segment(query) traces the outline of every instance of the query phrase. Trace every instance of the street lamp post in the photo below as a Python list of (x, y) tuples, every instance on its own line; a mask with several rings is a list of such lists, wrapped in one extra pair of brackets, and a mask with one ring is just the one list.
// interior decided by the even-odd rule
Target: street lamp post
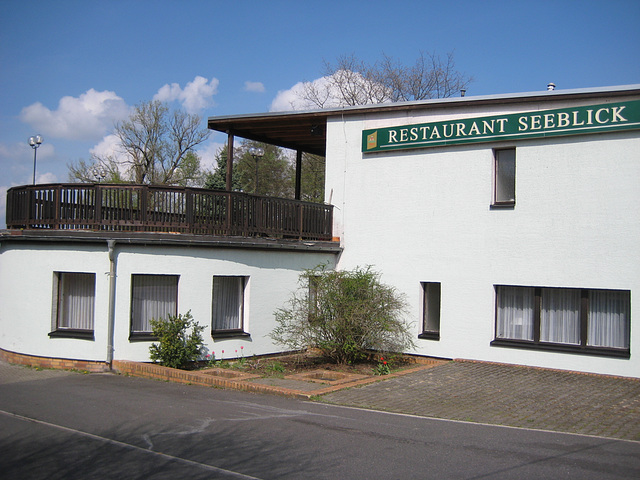
[(36, 135), (29, 138), (29, 145), (33, 148), (34, 154), (34, 160), (33, 181), (33, 185), (37, 184), (36, 183), (36, 156), (37, 148), (42, 144), (43, 140), (43, 139), (41, 135)]
[(264, 155), (264, 149), (259, 147), (250, 147), (249, 150), (249, 154), (254, 158), (255, 162), (255, 187), (254, 194), (257, 194), (258, 190), (258, 162), (260, 158)]
[(94, 167), (92, 171), (94, 177), (97, 178), (99, 184), (103, 180), (101, 179), (106, 178), (107, 174), (106, 170), (102, 167)]

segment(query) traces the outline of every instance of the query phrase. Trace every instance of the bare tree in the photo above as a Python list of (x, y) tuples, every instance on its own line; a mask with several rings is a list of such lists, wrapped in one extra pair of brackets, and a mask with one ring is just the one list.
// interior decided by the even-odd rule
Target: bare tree
[(98, 161), (94, 156), (91, 161), (87, 162), (80, 158), (77, 163), (67, 164), (69, 181), (73, 182), (90, 183), (104, 181), (110, 183), (126, 183), (127, 181), (124, 177), (117, 161), (111, 156), (105, 156)]
[(384, 55), (380, 61), (370, 64), (360, 60), (352, 54), (339, 57), (335, 65), (325, 61), (323, 78), (314, 82), (305, 82), (301, 93), (302, 101), (320, 108), (348, 106), (452, 97), (467, 88), (472, 78), (456, 70), (453, 53), (448, 53), (444, 59), (437, 54), (421, 52), (412, 67), (404, 65), (392, 57)]
[(166, 104), (158, 101), (151, 101), (137, 105), (127, 120), (116, 124), (114, 130), (123, 156), (116, 159), (113, 155), (92, 157), (91, 165), (81, 161), (77, 164), (69, 166), (69, 175), (71, 180), (87, 181), (96, 178), (95, 172), (100, 170), (107, 172), (106, 181), (129, 181), (139, 184), (195, 185), (204, 182), (198, 157), (194, 150), (196, 146), (205, 141), (209, 134), (209, 130), (200, 128), (201, 120), (199, 116), (186, 113), (182, 110), (170, 111)]

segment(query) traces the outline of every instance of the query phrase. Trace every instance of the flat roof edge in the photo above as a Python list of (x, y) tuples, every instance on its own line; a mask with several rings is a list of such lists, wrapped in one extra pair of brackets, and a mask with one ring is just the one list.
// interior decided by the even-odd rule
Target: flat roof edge
[(418, 108), (426, 108), (433, 106), (453, 105), (463, 103), (497, 103), (507, 101), (511, 102), (541, 99), (552, 99), (556, 97), (593, 96), (609, 94), (616, 95), (627, 95), (640, 94), (640, 84), (631, 84), (616, 86), (583, 88), (560, 90), (561, 89), (528, 92), (442, 98), (403, 102), (374, 104), (311, 110), (298, 110), (216, 116), (207, 117), (209, 122), (263, 118), (264, 119), (289, 116), (314, 117), (325, 117), (343, 114), (365, 113), (370, 111), (399, 110)]
[(44, 242), (59, 243), (105, 243), (112, 240), (119, 244), (211, 248), (228, 248), (309, 252), (339, 253), (343, 250), (339, 242), (325, 241), (277, 239), (257, 237), (217, 237), (202, 235), (164, 233), (160, 232), (111, 232), (36, 230), (6, 230), (0, 230), (0, 243)]

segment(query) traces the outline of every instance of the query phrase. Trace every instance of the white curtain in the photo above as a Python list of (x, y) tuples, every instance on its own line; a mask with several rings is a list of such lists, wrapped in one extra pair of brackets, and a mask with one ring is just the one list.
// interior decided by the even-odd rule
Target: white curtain
[(133, 275), (132, 278), (133, 285), (132, 290), (132, 332), (151, 332), (152, 330), (150, 323), (150, 319), (167, 319), (169, 315), (177, 315), (177, 296), (178, 276), (170, 275)]
[(497, 330), (496, 334), (497, 338), (503, 338), (525, 340), (533, 340), (534, 295), (534, 288), (528, 287), (518, 287), (498, 286), (498, 309)]
[(59, 276), (58, 293), (58, 328), (66, 329), (93, 330), (94, 326), (95, 280), (95, 274), (61, 272)]
[(542, 290), (542, 304), (540, 334), (540, 341), (546, 342), (576, 344), (580, 344), (580, 320), (579, 316), (580, 298), (580, 290), (576, 289), (555, 289), (547, 288)]
[(629, 313), (630, 305), (628, 292), (621, 291), (589, 290), (588, 341), (588, 345), (609, 347), (616, 348), (629, 348), (629, 335), (628, 337)]
[(242, 321), (243, 291), (244, 277), (230, 277), (218, 276), (213, 278), (213, 317), (212, 322), (213, 326), (213, 330), (237, 330), (243, 328)]

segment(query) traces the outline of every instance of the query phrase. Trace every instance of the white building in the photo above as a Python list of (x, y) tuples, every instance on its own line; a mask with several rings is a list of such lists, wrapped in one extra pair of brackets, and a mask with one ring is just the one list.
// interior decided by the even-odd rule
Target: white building
[[(24, 217), (9, 210), (16, 204), (15, 197), (31, 198), (30, 211), (36, 201), (40, 228), (10, 229), (0, 233), (0, 355), (14, 363), (103, 371), (115, 360), (149, 361), (149, 348), (153, 340), (150, 319), (189, 312), (200, 325), (206, 325), (205, 346), (217, 359), (267, 354), (281, 351), (268, 336), (273, 327), (273, 314), (298, 286), (298, 277), (305, 270), (321, 264), (335, 265), (335, 257), (340, 248), (336, 242), (312, 240), (310, 232), (301, 232), (304, 240), (242, 236), (240, 229), (232, 236), (166, 232), (93, 231), (75, 229), (70, 221), (65, 229), (43, 227), (54, 220), (45, 213), (47, 198), (57, 203), (58, 223), (70, 205), (74, 208), (74, 221), (83, 216), (77, 213), (89, 204), (95, 213), (95, 204), (102, 204), (102, 219), (95, 224), (133, 224), (131, 220), (114, 219), (115, 206), (105, 213), (109, 191), (119, 196), (131, 191), (129, 186), (79, 185), (21, 186), (9, 191), (8, 225), (26, 223)], [(196, 199), (224, 196), (224, 192), (159, 188), (147, 194), (149, 199), (167, 198), (168, 193), (193, 193)], [(187, 228), (183, 220), (173, 218), (161, 225), (147, 218), (146, 225), (154, 229)], [(280, 207), (304, 205), (304, 202), (282, 201)], [(120, 205), (116, 214), (121, 217), (128, 211)], [(92, 221), (82, 221), (75, 226), (87, 228)], [(236, 199), (253, 199), (250, 195), (236, 194)], [(170, 208), (183, 208), (191, 199)], [(240, 217), (245, 205), (233, 212)], [(234, 231), (220, 224), (215, 229)], [(94, 201), (101, 193), (103, 202)]]
[[(340, 241), (289, 242), (289, 250), (201, 247), (147, 243), (142, 233), (135, 244), (118, 243), (114, 345), (116, 358), (145, 360), (149, 344), (132, 338), (132, 282), (137, 274), (179, 275), (177, 300), (199, 319), (214, 317), (211, 296), (215, 276), (243, 277), (246, 320), (253, 353), (268, 353), (276, 349), (265, 335), (273, 328), (273, 311), (285, 301), (300, 271), (327, 260), (342, 270), (369, 264), (382, 274), (382, 280), (407, 296), (417, 339), (416, 354), (528, 365), (640, 378), (640, 337), (631, 321), (640, 317), (640, 308), (634, 299), (640, 290), (640, 134), (640, 85), (623, 87), (460, 98), (317, 111), (209, 118), (209, 128), (246, 138), (326, 156), (325, 201), (334, 207), (332, 236)], [(1, 235), (0, 264), (0, 349), (24, 354), (102, 360), (107, 350), (108, 322), (96, 315), (94, 340), (54, 337), (52, 295), (62, 272), (95, 273), (96, 311), (103, 312), (108, 305), (108, 237), (103, 234), (98, 243), (66, 242), (64, 231), (52, 240), (19, 241), (11, 229)], [(224, 340), (235, 351), (242, 338)], [(22, 236), (43, 235), (26, 229)]]

